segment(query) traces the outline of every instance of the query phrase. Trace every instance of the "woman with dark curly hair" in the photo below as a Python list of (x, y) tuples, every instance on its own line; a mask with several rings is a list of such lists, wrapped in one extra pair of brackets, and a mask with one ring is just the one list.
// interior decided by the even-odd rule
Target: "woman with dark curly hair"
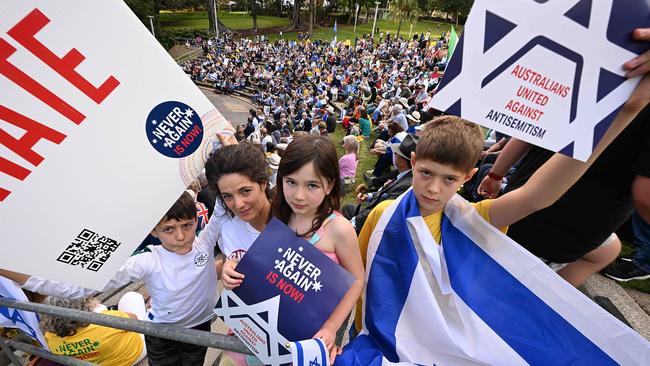
[[(126, 366), (139, 364), (147, 355), (142, 335), (134, 332), (62, 318), (42, 313), (40, 324), (51, 352), (55, 354), (70, 356), (78, 359), (109, 366)], [(93, 312), (126, 318), (143, 319), (145, 313), (143, 296), (130, 291), (121, 298), (118, 308), (127, 311), (117, 310), (109, 310), (94, 298), (69, 299), (50, 296), (44, 300), (44, 304), (71, 309)]]
[[(271, 216), (271, 205), (270, 201), (268, 165), (266, 156), (259, 146), (246, 141), (233, 145), (226, 145), (226, 140), (220, 137), (223, 147), (213, 153), (205, 164), (206, 176), (209, 185), (217, 192), (217, 198), (211, 222), (215, 220), (222, 220), (220, 235), (218, 240), (219, 246), (225, 257), (225, 264), (223, 259), (217, 261), (217, 271), (220, 275), (226, 288), (231, 288), (241, 282), (241, 275), (235, 271), (236, 265), (266, 226)], [(263, 365), (256, 357), (232, 352), (224, 352), (221, 356), (222, 364), (241, 365)]]
[(207, 162), (205, 167), (208, 184), (218, 193), (212, 220), (223, 220), (219, 240), (219, 245), (227, 260), (239, 260), (264, 228), (270, 219), (270, 202), (268, 164), (264, 153), (259, 146), (245, 141), (234, 145), (226, 145), (212, 154)]

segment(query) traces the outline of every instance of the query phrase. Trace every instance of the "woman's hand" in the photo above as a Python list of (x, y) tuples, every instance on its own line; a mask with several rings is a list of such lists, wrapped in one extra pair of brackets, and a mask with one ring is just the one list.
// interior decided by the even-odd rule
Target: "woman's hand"
[[(623, 66), (627, 72), (626, 76), (630, 78), (642, 75), (649, 71), (650, 71), (650, 50), (642, 54), (627, 62)], [(632, 36), (635, 40), (644, 41), (650, 41), (650, 28), (639, 28), (634, 30)]]
[(231, 290), (241, 285), (244, 279), (244, 275), (236, 271), (235, 269), (239, 261), (237, 260), (228, 260), (223, 264), (222, 280), (226, 289)]

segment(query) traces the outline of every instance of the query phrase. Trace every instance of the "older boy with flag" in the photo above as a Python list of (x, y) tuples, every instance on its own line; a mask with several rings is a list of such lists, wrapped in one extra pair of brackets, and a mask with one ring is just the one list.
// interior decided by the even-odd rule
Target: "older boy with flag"
[[(386, 201), (375, 208), (366, 221), (358, 241), (366, 259), (367, 288), (363, 295), (364, 305), (357, 308), (356, 325), (362, 332), (336, 361), (335, 365), (490, 365), (647, 364), (650, 360), (650, 344), (577, 291), (531, 254), (522, 249), (499, 231), (526, 216), (553, 203), (569, 188), (650, 100), (650, 77), (646, 75), (617, 116), (589, 159), (584, 163), (557, 153), (534, 174), (524, 186), (496, 199), (470, 204), (455, 193), (476, 171), (475, 165), (483, 146), (483, 136), (478, 126), (454, 116), (442, 117), (427, 126), (411, 159), (413, 170), (413, 188), (394, 201)], [(650, 52), (625, 64), (631, 75), (650, 70)], [(645, 38), (645, 30), (636, 30), (636, 38)]]

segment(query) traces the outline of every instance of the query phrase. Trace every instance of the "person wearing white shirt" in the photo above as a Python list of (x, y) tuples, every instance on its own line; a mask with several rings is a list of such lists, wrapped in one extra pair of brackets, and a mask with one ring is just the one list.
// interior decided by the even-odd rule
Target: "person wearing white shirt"
[[(151, 298), (151, 306), (147, 312), (147, 318), (154, 323), (173, 324), (187, 328), (210, 331), (210, 322), (213, 317), (213, 309), (217, 302), (217, 276), (215, 270), (214, 248), (219, 235), (221, 222), (212, 219), (196, 238), (197, 215), (195, 200), (185, 191), (150, 233), (161, 240), (161, 246), (149, 246), (142, 251), (130, 257), (105, 286), (102, 292), (121, 287), (131, 282), (143, 280)], [(150, 366), (174, 364), (193, 365), (202, 366), (208, 348), (146, 335), (145, 340)], [(18, 283), (25, 289), (45, 295), (67, 298), (82, 298), (94, 295), (97, 291), (57, 281), (0, 270), (0, 274)]]

